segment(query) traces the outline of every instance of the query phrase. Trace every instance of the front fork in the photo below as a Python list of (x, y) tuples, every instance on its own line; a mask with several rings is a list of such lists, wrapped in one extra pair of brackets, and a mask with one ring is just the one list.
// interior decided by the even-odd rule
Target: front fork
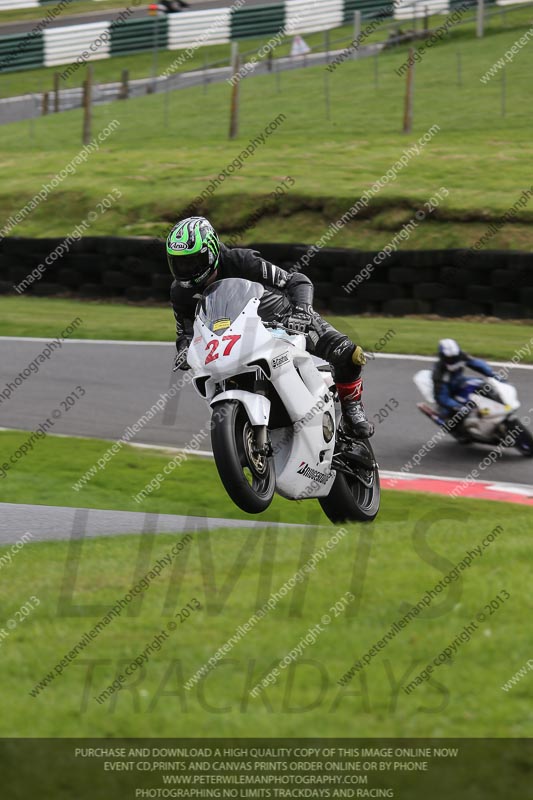
[[(268, 429), (267, 425), (257, 425), (253, 427), (254, 431), (255, 451), (256, 454), (261, 456), (270, 457), (273, 452), (271, 443), (268, 438)], [(260, 395), (264, 397), (268, 397), (268, 381), (263, 378), (258, 376), (254, 382), (254, 394)]]

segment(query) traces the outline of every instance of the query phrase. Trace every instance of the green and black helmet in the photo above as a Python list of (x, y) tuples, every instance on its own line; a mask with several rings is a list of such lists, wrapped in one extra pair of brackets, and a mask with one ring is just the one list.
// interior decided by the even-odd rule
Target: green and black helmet
[(210, 222), (204, 217), (189, 217), (176, 224), (170, 232), (167, 239), (166, 246), (168, 263), (172, 274), (181, 287), (186, 288), (202, 287), (217, 268), (219, 262), (220, 248), (220, 242), (217, 234)]

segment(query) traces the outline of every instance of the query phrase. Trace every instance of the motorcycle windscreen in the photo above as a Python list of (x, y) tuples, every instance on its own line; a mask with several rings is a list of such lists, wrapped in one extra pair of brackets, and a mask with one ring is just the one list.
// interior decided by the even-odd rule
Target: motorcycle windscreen
[(231, 325), (250, 301), (255, 298), (260, 299), (264, 292), (264, 287), (260, 284), (242, 278), (228, 278), (214, 283), (207, 288), (199, 304), (197, 315), (204, 324), (214, 333), (219, 335)]

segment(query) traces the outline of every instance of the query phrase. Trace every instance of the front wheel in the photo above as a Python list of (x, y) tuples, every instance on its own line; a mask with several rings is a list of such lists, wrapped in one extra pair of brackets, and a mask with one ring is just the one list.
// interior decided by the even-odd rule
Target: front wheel
[(319, 498), (320, 505), (332, 523), (338, 523), (354, 521), (370, 522), (377, 516), (380, 505), (380, 484), (378, 468), (371, 445), (367, 440), (360, 440), (353, 443), (349, 452), (341, 453), (338, 457), (338, 464), (344, 471), (337, 470), (337, 474), (329, 495), (323, 498)]
[(237, 400), (226, 400), (216, 405), (212, 418), (211, 442), (216, 466), (222, 482), (229, 496), (239, 508), (248, 513), (256, 514), (265, 510), (271, 503), (275, 488), (275, 473), (273, 460), (257, 452), (254, 429), (250, 422), (244, 406)]

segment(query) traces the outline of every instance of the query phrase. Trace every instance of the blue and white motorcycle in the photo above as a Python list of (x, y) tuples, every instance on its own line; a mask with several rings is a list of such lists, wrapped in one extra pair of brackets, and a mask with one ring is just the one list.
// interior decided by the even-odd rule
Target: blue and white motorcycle
[(533, 436), (515, 414), (520, 406), (516, 389), (512, 384), (499, 381), (494, 378), (466, 378), (454, 399), (470, 410), (458, 426), (446, 426), (447, 421), (440, 416), (434, 393), (432, 370), (421, 370), (415, 374), (414, 381), (426, 402), (418, 403), (417, 407), (436, 424), (447, 429), (450, 434), (463, 444), (480, 443), (496, 446), (515, 447), (524, 457), (533, 457)]

